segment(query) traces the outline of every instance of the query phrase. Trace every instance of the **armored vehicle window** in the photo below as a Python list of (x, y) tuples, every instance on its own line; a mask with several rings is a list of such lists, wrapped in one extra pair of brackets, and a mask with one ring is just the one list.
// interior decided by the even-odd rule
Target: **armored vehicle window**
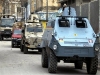
[(27, 31), (30, 32), (42, 32), (42, 30), (43, 32), (42, 27), (27, 27)]
[(61, 19), (59, 19), (59, 27), (70, 27), (69, 20)]
[(1, 26), (5, 27), (9, 27), (7, 26), (12, 27), (13, 26), (14, 20), (15, 19), (1, 19)]
[(85, 20), (76, 20), (76, 27), (79, 28), (87, 28), (87, 25)]

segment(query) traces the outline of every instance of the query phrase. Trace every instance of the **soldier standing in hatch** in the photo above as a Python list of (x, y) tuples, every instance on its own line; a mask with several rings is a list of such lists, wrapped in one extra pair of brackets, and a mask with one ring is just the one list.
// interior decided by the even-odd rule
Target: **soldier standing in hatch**
[(64, 11), (64, 8), (68, 6), (65, 4), (64, 4), (62, 8), (62, 11)]
[(67, 7), (67, 5), (65, 3), (58, 11), (59, 15), (62, 15), (63, 12), (65, 7)]

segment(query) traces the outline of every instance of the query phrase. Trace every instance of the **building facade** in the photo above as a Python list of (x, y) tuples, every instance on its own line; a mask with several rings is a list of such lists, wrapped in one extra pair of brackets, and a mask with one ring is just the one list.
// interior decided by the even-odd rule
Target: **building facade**
[[(47, 0), (31, 0), (31, 12), (33, 12), (36, 11), (34, 12), (41, 11), (45, 11), (47, 6)], [(48, 0), (48, 10), (55, 10), (59, 7), (58, 6), (57, 0)]]

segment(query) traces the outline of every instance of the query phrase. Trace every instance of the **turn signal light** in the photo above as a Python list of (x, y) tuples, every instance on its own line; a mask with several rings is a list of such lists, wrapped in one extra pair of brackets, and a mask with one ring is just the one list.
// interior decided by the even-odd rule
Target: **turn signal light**
[(63, 39), (61, 38), (59, 38), (59, 42), (63, 42)]

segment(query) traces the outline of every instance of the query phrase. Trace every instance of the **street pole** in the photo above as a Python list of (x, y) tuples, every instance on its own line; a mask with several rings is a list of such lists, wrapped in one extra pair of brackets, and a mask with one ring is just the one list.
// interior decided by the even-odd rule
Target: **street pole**
[(46, 0), (46, 5), (47, 3), (46, 8), (47, 8), (46, 11), (47, 12), (46, 15), (46, 21), (48, 21), (48, 0)]
[(29, 6), (29, 16), (31, 13), (31, 0), (28, 0)]
[[(17, 10), (16, 8), (17, 12), (17, 20), (18, 22), (18, 18), (19, 14), (18, 9), (21, 9), (18, 7), (18, 3), (17, 5)], [(13, 3), (12, 2), (12, 4), (13, 4)]]

